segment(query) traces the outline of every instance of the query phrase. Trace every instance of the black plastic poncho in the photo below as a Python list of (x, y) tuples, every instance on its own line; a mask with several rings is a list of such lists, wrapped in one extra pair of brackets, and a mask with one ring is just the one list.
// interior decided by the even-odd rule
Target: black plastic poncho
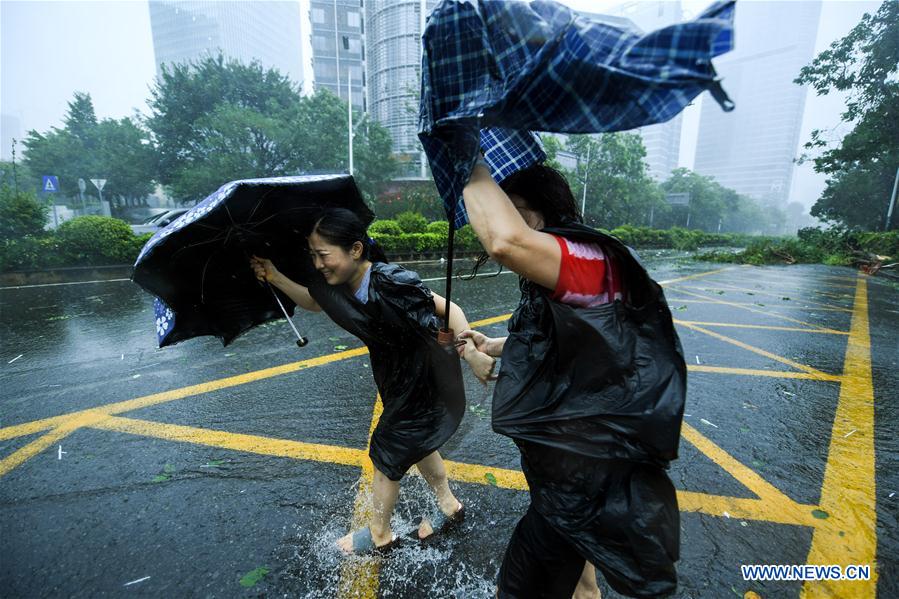
[(375, 467), (393, 481), (399, 481), (410, 467), (443, 445), (458, 428), (465, 411), (465, 400), (460, 361), (454, 349), (440, 346), (436, 339), (439, 324), (432, 295), (415, 273), (393, 264), (372, 263), (367, 303), (360, 302), (345, 285), (329, 286), (317, 272), (309, 281), (309, 293), (334, 322), (361, 340), (369, 349), (373, 373), (383, 406), (383, 412), (372, 436), (369, 453)]
[(653, 281), (629, 250), (619, 241), (583, 225), (573, 224), (543, 231), (578, 241), (600, 244), (606, 254), (618, 264), (625, 300), (590, 308), (575, 307), (550, 300), (551, 292), (522, 278), (522, 299), (511, 319), (494, 398), (492, 421), (494, 430), (515, 440), (521, 450), (523, 470), (530, 486), (533, 506), (577, 547), (582, 556), (599, 568), (613, 588), (623, 594), (641, 597), (665, 595), (676, 590), (675, 563), (679, 556), (679, 515), (675, 491), (664, 469), (677, 455), (686, 391), (686, 364), (662, 289)]

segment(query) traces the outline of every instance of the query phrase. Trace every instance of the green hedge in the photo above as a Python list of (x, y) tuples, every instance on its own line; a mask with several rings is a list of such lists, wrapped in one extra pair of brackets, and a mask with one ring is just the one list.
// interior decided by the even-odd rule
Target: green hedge
[(65, 222), (55, 231), (39, 236), (30, 236), (0, 242), (0, 271), (32, 270), (76, 266), (120, 265), (133, 263), (143, 246), (153, 234), (134, 235), (129, 225), (123, 221), (114, 218), (98, 216), (81, 216)]
[(887, 256), (895, 260), (899, 259), (899, 232), (866, 232), (850, 231), (838, 228), (825, 230), (816, 228), (800, 229), (796, 238), (779, 240), (769, 239), (760, 240), (750, 244), (743, 252), (710, 252), (695, 257), (699, 260), (759, 265), (779, 263), (819, 263), (846, 266), (853, 264), (866, 253)]
[(395, 220), (375, 220), (369, 227), (368, 231), (370, 236), (375, 237), (381, 235), (399, 235), (403, 234), (403, 230)]
[(718, 234), (675, 227), (667, 230), (625, 225), (609, 232), (626, 244), (635, 248), (658, 248), (675, 249), (689, 251), (704, 247), (716, 246), (745, 247), (761, 238), (743, 234)]

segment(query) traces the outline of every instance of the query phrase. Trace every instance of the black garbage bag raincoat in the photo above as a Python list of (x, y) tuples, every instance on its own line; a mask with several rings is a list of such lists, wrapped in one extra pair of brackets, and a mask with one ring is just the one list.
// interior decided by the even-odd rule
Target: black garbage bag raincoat
[(436, 340), (439, 324), (432, 295), (416, 274), (397, 265), (374, 262), (371, 269), (367, 303), (361, 303), (345, 285), (330, 286), (318, 272), (310, 277), (308, 289), (313, 298), (336, 324), (357, 337), (368, 347), (375, 381), (381, 397), (383, 412), (371, 439), (370, 456), (375, 467), (393, 481), (399, 481), (410, 467), (443, 445), (457, 430), (466, 409), (460, 359), (454, 349), (440, 346)]
[(675, 563), (679, 556), (679, 514), (675, 491), (664, 469), (677, 455), (686, 391), (686, 364), (662, 290), (620, 241), (578, 223), (542, 230), (579, 242), (598, 243), (617, 266), (626, 300), (586, 309), (550, 300), (551, 291), (522, 278), (520, 304), (512, 316), (494, 396), (492, 423), (494, 430), (515, 440), (521, 451), (523, 471), (528, 481), (534, 508), (576, 547), (581, 555), (601, 570), (612, 587), (622, 594), (640, 597), (667, 595), (676, 589)]

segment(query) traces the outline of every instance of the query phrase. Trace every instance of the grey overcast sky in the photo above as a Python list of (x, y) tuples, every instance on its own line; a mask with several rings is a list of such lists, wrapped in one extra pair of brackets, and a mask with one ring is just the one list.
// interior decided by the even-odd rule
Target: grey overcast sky
[[(42, 132), (60, 124), (68, 102), (76, 91), (91, 93), (98, 118), (119, 118), (147, 110), (146, 102), (155, 70), (147, 0), (84, 1), (0, 0), (0, 111), (3, 115), (2, 158), (9, 159), (8, 140), (12, 137), (22, 138), (31, 128)], [(824, 0), (816, 48), (816, 53), (846, 34), (866, 12), (875, 11), (881, 2), (862, 0)], [(800, 141), (807, 140), (812, 129), (837, 126), (844, 99), (836, 96), (819, 97), (809, 93)], [(806, 165), (796, 168), (791, 197), (810, 207), (824, 186), (824, 179)], [(699, 113), (699, 103), (686, 110), (680, 157), (681, 166), (692, 167)], [(572, 8), (597, 12), (621, 4), (623, 0), (562, 0)], [(711, 0), (684, 0), (682, 4), (687, 18), (700, 12)]]

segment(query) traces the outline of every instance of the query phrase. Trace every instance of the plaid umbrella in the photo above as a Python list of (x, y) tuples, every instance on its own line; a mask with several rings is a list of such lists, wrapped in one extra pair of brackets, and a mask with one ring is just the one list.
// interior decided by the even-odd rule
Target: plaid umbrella
[(628, 30), (586, 18), (555, 2), (540, 0), (528, 3), (493, 0), (444, 0), (431, 12), (423, 37), (422, 89), (419, 118), (420, 138), (428, 156), (435, 182), (451, 219), (458, 228), (468, 221), (460, 199), (480, 147), (485, 149), (485, 158), (498, 180), (545, 157), (534, 131), (585, 133), (623, 131), (662, 122), (673, 118), (700, 93), (708, 89), (726, 112), (734, 108), (719, 84), (711, 59), (733, 48), (734, 0), (716, 2), (694, 21), (673, 25), (642, 36)]

